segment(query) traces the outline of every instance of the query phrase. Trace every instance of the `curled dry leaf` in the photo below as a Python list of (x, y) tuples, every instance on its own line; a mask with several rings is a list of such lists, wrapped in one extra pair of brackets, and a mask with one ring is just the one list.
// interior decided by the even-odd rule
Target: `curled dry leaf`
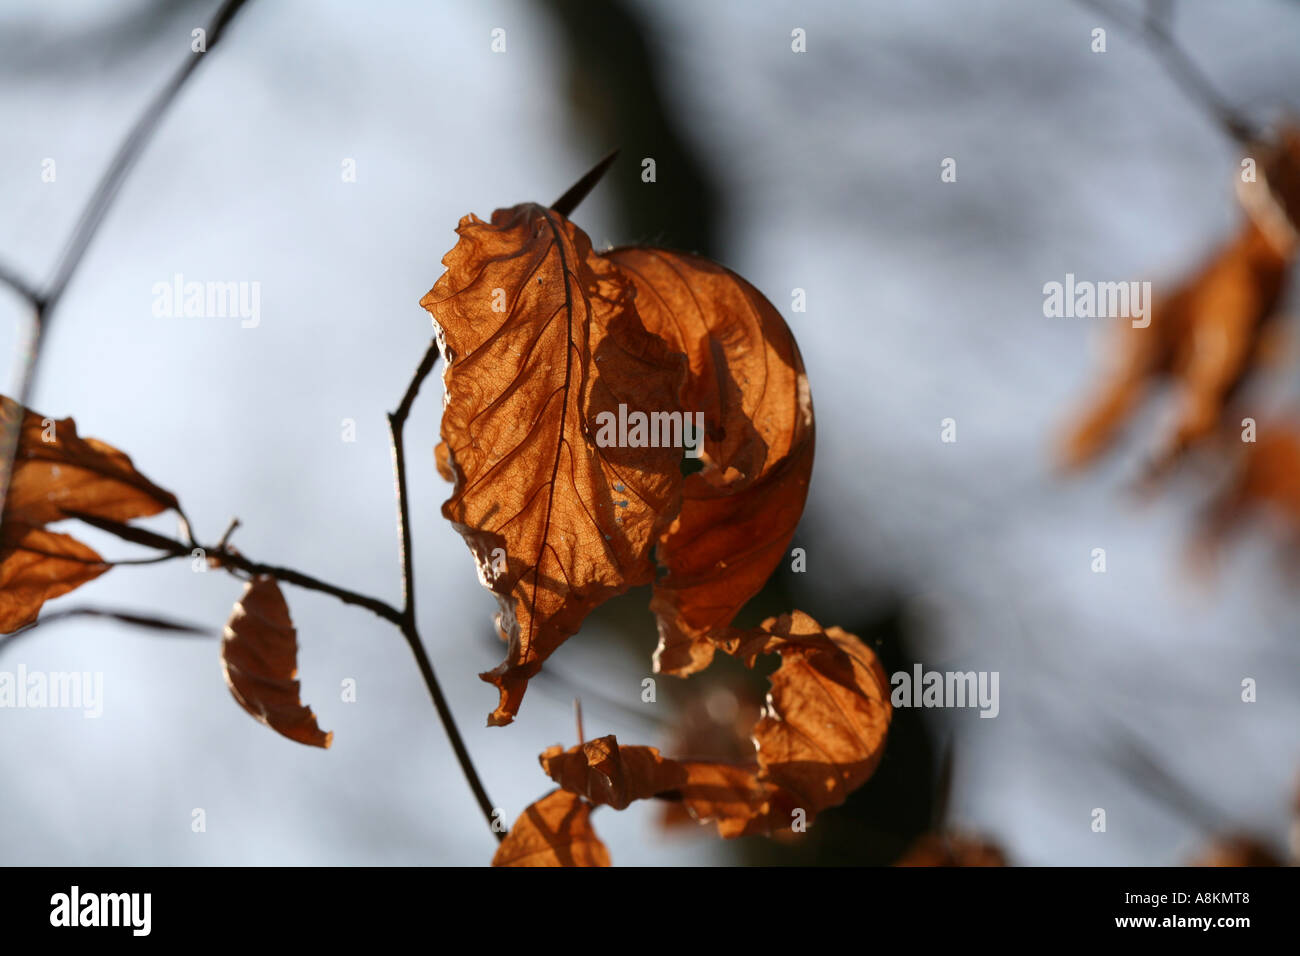
[(685, 676), (708, 666), (716, 646), (727, 638), (735, 615), (763, 586), (786, 552), (804, 507), (813, 462), (814, 436), (812, 402), (802, 360), (792, 334), (775, 308), (744, 278), (699, 256), (646, 248), (621, 248), (604, 254), (635, 284), (637, 308), (646, 327), (688, 358), (689, 372), (681, 407), (704, 414), (703, 469), (683, 479), (681, 510), (659, 541), (656, 554), (667, 574), (656, 581), (651, 606), (659, 621), (660, 643), (655, 656), (655, 670)]
[(680, 762), (662, 757), (656, 748), (636, 745), (620, 746), (613, 734), (567, 750), (557, 746), (546, 749), (539, 758), (545, 772), (566, 792), (579, 796), (594, 805), (606, 805), (620, 811), (636, 800), (660, 797), (682, 807), (696, 822), (717, 822), (720, 834), (728, 838), (771, 831), (775, 786), (759, 778), (757, 764), (739, 765), (705, 761)]
[(70, 536), (6, 520), (0, 530), (0, 633), (10, 633), (35, 621), (44, 602), (60, 596), (97, 577), (109, 568), (95, 551)]
[(7, 484), (0, 539), (0, 632), (8, 633), (35, 621), (44, 602), (70, 591), (105, 572), (110, 566), (92, 549), (69, 536), (44, 530), (44, 525), (66, 519), (70, 511), (121, 522), (179, 507), (174, 496), (138, 473), (127, 455), (96, 439), (78, 437), (73, 419), (54, 420), (25, 408), (9, 398), (0, 395), (0, 427), (17, 432), (14, 462)]
[(151, 482), (137, 471), (126, 454), (94, 438), (79, 438), (72, 418), (55, 421), (23, 408), (11, 399), (0, 397), (6, 427), (20, 428), (13, 471), (4, 504), (4, 517), (37, 527), (64, 519), (68, 510), (122, 522), (179, 507), (175, 496)]
[(420, 303), (431, 312), (443, 357), (446, 401), (440, 432), (456, 487), (442, 509), (475, 555), (481, 580), (499, 598), (498, 631), (509, 644), (506, 660), (482, 677), (499, 688), (500, 700), (488, 724), (508, 724), (517, 712), (529, 678), (599, 602), (653, 577), (650, 549), (676, 505), (682, 448), (597, 446), (595, 424), (602, 412), (627, 421), (634, 413), (677, 413), (685, 360), (644, 329), (633, 304), (631, 286), (614, 265), (593, 253), (588, 236), (558, 213), (532, 203), (494, 212), (490, 223), (468, 215), (458, 225), (459, 242), (443, 260), (448, 270)]
[(565, 791), (582, 796), (592, 804), (610, 806), (616, 810), (623, 810), (634, 800), (644, 799), (681, 787), (688, 777), (679, 764), (661, 757), (657, 748), (642, 746), (620, 746), (613, 734), (587, 742), (567, 751), (559, 746), (550, 747), (539, 756), (543, 770)]
[(892, 714), (888, 678), (876, 655), (855, 636), (837, 627), (824, 628), (801, 610), (765, 621), (760, 630), (769, 636), (764, 650), (781, 654), (781, 667), (770, 676), (771, 686), (764, 714), (755, 726), (754, 736), (763, 777), (796, 797), (796, 805), (806, 809), (809, 823), (819, 811), (838, 805), (873, 774), (882, 756)]
[(1260, 177), (1253, 183), (1238, 182), (1238, 196), (1247, 215), (1237, 235), (1213, 254), (1191, 278), (1149, 305), (1149, 325), (1137, 328), (1125, 320), (1119, 329), (1116, 361), (1108, 377), (1068, 433), (1059, 454), (1065, 466), (1075, 468), (1089, 463), (1110, 447), (1156, 381), (1170, 378), (1175, 386), (1178, 406), (1173, 431), (1154, 455), (1153, 474), (1165, 470), (1188, 448), (1211, 435), (1222, 423), (1226, 404), (1265, 351), (1271, 319), (1275, 317), (1299, 243), (1295, 224), (1300, 205), (1300, 130), (1285, 128), (1276, 143), (1261, 150)]
[(297, 670), (297, 636), (286, 604), (275, 578), (261, 575), (248, 583), (224, 630), (221, 653), (225, 679), (236, 701), (250, 714), (279, 733), (300, 743), (325, 748), (330, 746), (333, 734), (321, 731), (311, 710), (301, 702)]
[(551, 792), (525, 809), (498, 847), (492, 861), (494, 867), (544, 867), (567, 866), (606, 867), (611, 864), (608, 850), (596, 835), (590, 821), (592, 806), (580, 797), (562, 789)]
[(891, 717), (887, 677), (875, 654), (855, 636), (835, 627), (824, 629), (808, 615), (798, 611), (765, 621), (759, 629), (733, 641), (726, 649), (752, 663), (759, 653), (778, 653), (783, 663), (773, 674), (766, 707), (754, 726), (752, 759), (734, 762), (667, 759), (652, 747), (620, 746), (612, 734), (567, 750), (552, 746), (539, 757), (545, 771), (562, 789), (593, 803), (623, 809), (634, 800), (655, 797), (676, 801), (698, 822), (717, 822), (719, 833), (725, 838), (787, 830), (798, 815), (808, 824), (822, 811), (840, 804), (873, 774), (882, 756)]

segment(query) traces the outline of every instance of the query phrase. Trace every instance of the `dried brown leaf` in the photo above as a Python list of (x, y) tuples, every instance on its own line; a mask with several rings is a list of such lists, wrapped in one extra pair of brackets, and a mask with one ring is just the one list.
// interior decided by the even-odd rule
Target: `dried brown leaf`
[(795, 821), (811, 824), (819, 812), (839, 804), (873, 774), (882, 756), (891, 716), (887, 677), (875, 654), (853, 635), (835, 627), (824, 629), (803, 611), (766, 620), (760, 628), (730, 641), (725, 648), (751, 664), (758, 653), (779, 653), (783, 662), (772, 676), (767, 705), (753, 729), (752, 759), (739, 761), (675, 760), (663, 758), (655, 747), (620, 746), (612, 734), (566, 751), (556, 745), (540, 755), (543, 770), (566, 790), (596, 803), (623, 809), (633, 800), (656, 797), (677, 801), (697, 822), (717, 822), (719, 833), (726, 838), (788, 830)]
[(34, 412), (5, 397), (0, 397), (0, 409), (6, 428), (18, 427), (19, 432), (13, 471), (4, 505), (4, 519), (38, 527), (64, 518), (68, 510), (121, 522), (154, 514), (169, 508), (178, 509), (176, 497), (138, 473), (127, 454), (93, 438), (79, 438), (72, 418), (55, 421)]
[(771, 686), (764, 714), (755, 726), (754, 735), (763, 777), (795, 796), (797, 806), (806, 809), (809, 823), (819, 811), (838, 805), (873, 774), (882, 756), (891, 717), (888, 677), (875, 654), (856, 637), (837, 627), (824, 628), (802, 611), (764, 621), (760, 630), (768, 635), (766, 650), (781, 654), (781, 667), (770, 676)]
[(66, 593), (104, 573), (109, 567), (94, 550), (69, 536), (5, 519), (0, 531), (0, 633), (9, 633), (35, 621), (44, 602)]
[(702, 412), (706, 431), (702, 470), (683, 480), (681, 510), (658, 544), (657, 557), (668, 573), (656, 582), (651, 606), (659, 620), (660, 644), (655, 656), (656, 670), (684, 676), (708, 666), (716, 644), (727, 639), (735, 615), (764, 585), (785, 554), (803, 509), (813, 462), (814, 430), (811, 396), (798, 346), (780, 314), (755, 288), (738, 275), (702, 257), (650, 248), (621, 248), (604, 254), (635, 283), (638, 309), (646, 328), (688, 357), (690, 375), (680, 403), (688, 412)]
[(551, 792), (525, 809), (498, 848), (492, 860), (493, 867), (539, 867), (562, 866), (610, 867), (609, 851), (596, 835), (590, 823), (591, 805), (576, 795), (561, 789)]
[(467, 216), (458, 225), (459, 242), (443, 260), (448, 270), (420, 303), (431, 312), (443, 356), (447, 398), (440, 432), (456, 487), (442, 509), (475, 555), (481, 581), (498, 597), (497, 628), (509, 645), (506, 661), (481, 677), (499, 688), (501, 699), (488, 724), (509, 724), (517, 711), (529, 679), (599, 602), (653, 577), (649, 551), (674, 507), (680, 479), (680, 447), (598, 447), (595, 426), (600, 413), (675, 413), (686, 361), (643, 328), (633, 303), (631, 285), (611, 263), (593, 254), (588, 236), (557, 213), (532, 203), (494, 212), (491, 223)]
[(236, 701), (251, 715), (284, 736), (303, 744), (325, 748), (331, 745), (333, 734), (321, 731), (311, 710), (301, 702), (297, 670), (297, 636), (285, 601), (275, 578), (262, 576), (249, 582), (235, 607), (224, 631), (221, 652), (225, 679)]
[(764, 835), (790, 827), (796, 803), (794, 796), (761, 777), (758, 766), (697, 761), (686, 761), (681, 764), (688, 779), (678, 788), (684, 808), (699, 823), (716, 822), (719, 836), (728, 839), (751, 835)]
[(455, 475), (451, 467), (449, 453), (446, 443), (439, 441), (435, 447), (435, 466), (439, 476), (446, 481), (455, 483)]
[(613, 734), (567, 750), (559, 746), (550, 747), (539, 756), (543, 771), (565, 790), (582, 796), (594, 805), (609, 805), (616, 810), (623, 810), (634, 800), (645, 799), (679, 787), (686, 782), (686, 774), (676, 762), (662, 757), (656, 748), (644, 746), (620, 746)]

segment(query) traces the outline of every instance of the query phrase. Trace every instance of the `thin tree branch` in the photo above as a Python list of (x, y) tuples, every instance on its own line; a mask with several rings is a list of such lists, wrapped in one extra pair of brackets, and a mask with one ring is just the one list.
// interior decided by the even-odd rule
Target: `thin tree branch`
[(404, 425), (416, 397), (423, 382), (431, 372), (439, 357), (439, 350), (436, 340), (430, 344), (397, 410), (390, 414), (390, 425), (392, 418), (396, 417), (400, 425)]
[(217, 634), (212, 629), (196, 624), (144, 613), (86, 606), (59, 610), (43, 615), (36, 621), (6, 636), (0, 643), (0, 648), (8, 647), (13, 640), (38, 628), (73, 618), (91, 617), (107, 619), (151, 630), (211, 637)]
[(415, 373), (396, 411), (388, 414), (395, 476), (403, 605), (399, 626), (410, 647), (463, 773), (493, 834), (500, 842), (506, 835), (495, 826), (495, 809), (480, 779), (418, 632), (415, 613), (413, 561), (403, 435), (404, 427), (412, 406), (422, 384), (435, 366), (439, 353), (436, 341), (431, 343)]
[[(84, 208), (44, 291), (39, 291), (15, 272), (0, 264), (0, 281), (16, 290), (30, 302), (34, 311), (32, 333), (20, 374), (16, 397), (21, 406), (28, 407), (34, 391), (42, 345), (56, 307), (126, 177), (156, 131), (161, 120), (201, 61), (211, 53), (247, 0), (224, 0), (206, 27), (206, 52), (190, 54), (129, 130)], [(18, 430), (16, 425), (0, 434), (0, 506), (7, 496), (7, 479), (17, 446)]]
[(86, 206), (66, 246), (43, 297), (48, 313), (61, 297), (125, 178), (158, 128), (161, 120), (181, 90), (202, 61), (208, 57), (220, 41), (227, 27), (248, 0), (224, 0), (205, 29), (206, 52), (190, 54), (150, 103), (123, 140)]
[(321, 580), (290, 568), (253, 561), (229, 546), (212, 548), (189, 544), (145, 529), (78, 512), (68, 512), (69, 516), (77, 518), (95, 527), (128, 541), (161, 550), (174, 557), (190, 557), (195, 547), (202, 549), (205, 558), (223, 567), (239, 569), (253, 575), (268, 575), (303, 588), (331, 595), (344, 603), (365, 608), (400, 628), (404, 620), (403, 613), (386, 602)]
[(39, 305), (39, 295), (36, 289), (21, 276), (18, 271), (0, 261), (0, 283), (8, 286), (34, 306)]
[[(334, 596), (345, 603), (364, 607), (398, 626), (410, 646), (460, 765), (497, 840), (505, 838), (496, 828), (493, 807), (473, 765), (415, 625), (410, 525), (402, 431), (420, 386), (435, 365), (439, 354), (435, 342), (425, 355), (396, 412), (388, 414), (396, 476), (402, 575), (403, 606), (401, 612), (380, 600), (320, 580), (290, 569), (251, 561), (228, 546), (230, 527), (215, 549), (204, 549), (207, 557), (222, 566), (256, 574), (266, 574), (286, 582)], [(19, 404), (27, 408), (35, 385), (41, 345), (55, 309), (80, 264), (123, 183), (157, 129), (165, 114), (198, 66), (201, 56), (190, 55), (145, 109), (122, 141), (83, 211), (43, 292), (38, 290), (17, 273), (0, 263), (0, 280), (26, 299), (33, 307), (33, 330), (17, 393)], [(139, 528), (82, 514), (74, 516), (129, 541), (157, 548), (165, 553), (158, 558), (189, 556), (196, 545), (187, 519), (182, 512), (188, 544)], [(206, 29), (206, 55), (213, 50), (247, 0), (224, 0)], [(130, 614), (89, 609), (78, 609), (46, 616), (45, 622), (71, 616), (106, 616), (146, 626), (183, 631), (187, 626)], [(0, 481), (10, 473), (17, 444), (17, 429), (6, 429), (0, 449)], [(0, 487), (0, 505), (7, 495), (7, 480)]]
[[(395, 476), (401, 568), (402, 608), (398, 610), (385, 602), (320, 580), (292, 569), (252, 561), (227, 545), (228, 531), (217, 548), (204, 549), (204, 556), (219, 565), (257, 575), (268, 575), (303, 588), (329, 594), (348, 604), (364, 607), (398, 627), (415, 657), (417, 665), (463, 773), (493, 833), (500, 842), (505, 834), (495, 826), (495, 809), (478, 775), (417, 629), (414, 596), (414, 577), (403, 431), (419, 389), (436, 364), (439, 354), (436, 341), (429, 346), (396, 411), (388, 414)], [(125, 540), (162, 551), (166, 555), (188, 558), (195, 546), (152, 531), (81, 512), (67, 511), (68, 515)]]
[(289, 568), (251, 561), (238, 552), (226, 549), (206, 552), (208, 556), (224, 566), (232, 566), (254, 575), (269, 575), (281, 581), (297, 585), (302, 588), (328, 594), (347, 604), (362, 607), (395, 625), (401, 626), (401, 613), (387, 602), (341, 587), (333, 585)]
[(1207, 112), (1226, 135), (1239, 144), (1248, 145), (1258, 140), (1259, 130), (1221, 95), (1203, 72), (1169, 32), (1170, 11), (1158, 5), (1148, 9), (1145, 16), (1132, 14), (1105, 0), (1075, 0), (1080, 4), (1117, 22), (1130, 32), (1144, 40), (1159, 59), (1176, 84), (1195, 102)]

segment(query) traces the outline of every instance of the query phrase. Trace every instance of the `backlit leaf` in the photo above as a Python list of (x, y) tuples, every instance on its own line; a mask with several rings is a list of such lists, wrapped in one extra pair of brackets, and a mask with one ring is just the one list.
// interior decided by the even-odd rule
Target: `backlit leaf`
[(727, 639), (736, 612), (761, 589), (785, 554), (804, 507), (813, 462), (814, 430), (810, 391), (797, 345), (780, 314), (753, 286), (734, 273), (702, 257), (649, 248), (621, 248), (604, 254), (635, 283), (638, 309), (646, 328), (688, 357), (690, 373), (681, 404), (689, 412), (703, 412), (705, 431), (703, 469), (683, 480), (681, 510), (658, 544), (657, 557), (668, 573), (656, 582), (651, 606), (659, 619), (660, 643), (655, 659), (657, 670), (684, 676), (708, 666), (717, 643)]
[(795, 796), (797, 805), (807, 810), (809, 822), (820, 811), (839, 804), (873, 774), (882, 756), (892, 714), (888, 678), (876, 655), (856, 637), (837, 627), (823, 628), (807, 614), (797, 611), (765, 621), (760, 630), (768, 635), (767, 650), (781, 654), (781, 667), (770, 676), (771, 687), (763, 715), (755, 726), (754, 736), (764, 777)]
[(644, 799), (680, 787), (688, 779), (685, 771), (674, 761), (662, 758), (656, 748), (641, 746), (619, 746), (615, 735), (610, 735), (590, 741), (567, 751), (558, 746), (550, 747), (539, 756), (543, 770), (565, 790), (582, 796), (594, 805), (607, 805), (616, 810), (625, 809), (633, 800)]
[(509, 724), (517, 711), (529, 678), (599, 602), (653, 577), (650, 548), (676, 507), (682, 448), (597, 445), (598, 415), (677, 413), (685, 360), (644, 329), (633, 305), (631, 285), (611, 263), (593, 254), (588, 236), (557, 213), (535, 204), (495, 211), (490, 224), (468, 215), (457, 229), (461, 240), (443, 260), (448, 270), (420, 303), (431, 312), (444, 361), (445, 407), (440, 431), (455, 487), (443, 510), (475, 555), (481, 581), (498, 597), (497, 628), (509, 645), (505, 662), (481, 677), (499, 688), (500, 700), (488, 723)]
[(109, 445), (92, 438), (79, 437), (73, 419), (53, 420), (26, 409), (9, 399), (0, 397), (5, 426), (20, 428), (13, 471), (4, 505), (5, 519), (38, 526), (64, 519), (66, 511), (76, 511), (120, 522), (155, 514), (168, 508), (178, 508), (175, 496), (155, 485), (137, 471), (128, 456)]
[(609, 853), (590, 824), (592, 806), (580, 797), (564, 790), (555, 790), (529, 806), (514, 823), (506, 837), (499, 845), (492, 861), (493, 867), (542, 867), (563, 866), (610, 867)]
[(227, 683), (236, 701), (250, 714), (279, 733), (300, 743), (325, 748), (330, 746), (333, 734), (321, 731), (311, 710), (301, 702), (297, 670), (297, 637), (286, 603), (274, 578), (263, 575), (248, 583), (224, 630), (221, 652), (223, 669)]
[(44, 602), (64, 594), (97, 577), (109, 568), (95, 551), (70, 536), (6, 520), (0, 530), (0, 633), (9, 633), (35, 621)]

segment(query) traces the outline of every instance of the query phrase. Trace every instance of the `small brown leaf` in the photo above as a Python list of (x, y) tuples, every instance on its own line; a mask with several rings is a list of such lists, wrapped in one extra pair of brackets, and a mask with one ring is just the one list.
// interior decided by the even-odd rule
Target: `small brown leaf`
[(97, 577), (110, 567), (95, 551), (70, 536), (26, 525), (6, 519), (0, 529), (0, 633), (10, 633), (35, 621), (44, 602), (62, 595)]
[(702, 470), (683, 479), (681, 511), (657, 544), (658, 561), (669, 572), (655, 583), (651, 607), (659, 619), (660, 643), (654, 659), (658, 671), (684, 676), (708, 666), (716, 644), (726, 640), (737, 611), (761, 589), (785, 554), (804, 507), (813, 462), (814, 432), (811, 396), (799, 350), (785, 321), (760, 292), (738, 275), (702, 257), (650, 248), (623, 248), (604, 253), (635, 284), (637, 309), (646, 328), (688, 357), (690, 374), (680, 403), (686, 411), (703, 413), (705, 435)]
[(333, 734), (320, 731), (312, 710), (301, 703), (297, 669), (297, 637), (286, 604), (275, 578), (262, 576), (248, 583), (224, 630), (221, 652), (226, 681), (236, 701), (250, 714), (279, 733), (300, 743), (326, 748), (331, 745)]
[(21, 406), (7, 397), (0, 396), (0, 411), (6, 428), (20, 428), (12, 475), (4, 505), (4, 519), (38, 527), (65, 518), (65, 511), (76, 511), (121, 522), (179, 507), (175, 496), (141, 476), (127, 455), (96, 439), (79, 437), (72, 418), (54, 421)]
[(560, 866), (610, 867), (609, 853), (590, 824), (591, 805), (578, 796), (561, 789), (553, 791), (531, 805), (521, 814), (497, 849), (492, 861), (493, 867), (537, 867)]
[(649, 550), (675, 508), (682, 448), (601, 445), (596, 425), (601, 417), (676, 412), (686, 361), (643, 328), (632, 303), (632, 286), (611, 263), (594, 254), (586, 234), (552, 210), (531, 203), (495, 211), (489, 224), (469, 215), (458, 225), (459, 242), (443, 260), (448, 270), (420, 303), (432, 314), (443, 358), (447, 398), (440, 430), (456, 485), (442, 512), (471, 547), (483, 582), (498, 598), (497, 630), (510, 646), (504, 663), (480, 677), (498, 687), (501, 699), (488, 724), (507, 725), (517, 712), (529, 679), (597, 604), (654, 576)]
[(559, 746), (550, 747), (538, 757), (544, 771), (565, 790), (583, 796), (594, 805), (607, 805), (616, 810), (623, 810), (634, 800), (645, 799), (680, 786), (686, 781), (686, 774), (676, 762), (661, 757), (657, 748), (642, 746), (620, 746), (613, 734), (567, 750)]
[(771, 686), (764, 714), (755, 726), (754, 734), (762, 776), (795, 796), (797, 806), (806, 809), (809, 823), (819, 811), (838, 805), (873, 774), (883, 754), (891, 715), (888, 678), (876, 655), (856, 637), (837, 627), (824, 629), (807, 614), (798, 611), (765, 621), (760, 630), (768, 635), (766, 650), (779, 652), (783, 660), (779, 669), (770, 676)]

